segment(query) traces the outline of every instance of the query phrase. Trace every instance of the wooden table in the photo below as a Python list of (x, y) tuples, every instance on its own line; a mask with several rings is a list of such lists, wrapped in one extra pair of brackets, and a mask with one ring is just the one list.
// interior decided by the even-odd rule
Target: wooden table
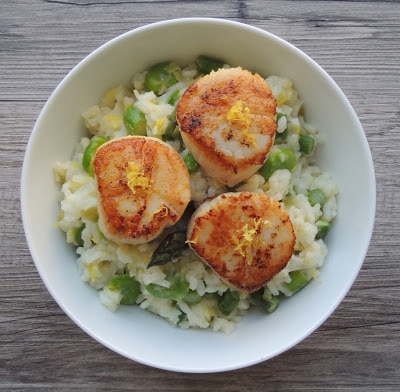
[[(0, 2), (0, 220), (0, 391), (42, 390), (66, 391), (71, 390), (98, 391), (121, 390), (144, 391), (318, 391), (400, 391), (400, 179), (400, 3), (396, 1), (226, 1), (110, 0), (105, 2), (90, 0), (15, 0)], [(105, 348), (81, 331), (60, 309), (50, 296), (35, 269), (24, 236), (20, 213), (19, 184), (24, 153), (34, 122), (48, 97), (67, 72), (95, 48), (117, 35), (147, 23), (179, 17), (219, 17), (244, 22), (269, 31), (293, 43), (313, 58), (329, 72), (346, 94), (359, 116), (371, 147), (377, 178), (377, 212), (375, 229), (364, 265), (353, 287), (339, 308), (315, 333), (291, 350), (267, 362), (241, 370), (214, 374), (178, 374), (147, 367), (124, 358)]]

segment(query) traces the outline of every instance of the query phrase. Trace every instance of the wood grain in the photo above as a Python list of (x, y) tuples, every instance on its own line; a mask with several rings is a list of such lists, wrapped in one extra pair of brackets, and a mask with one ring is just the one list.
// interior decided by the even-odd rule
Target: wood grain
[[(179, 0), (105, 1), (84, 0), (66, 1), (15, 0), (0, 3), (0, 117), (1, 121), (0, 172), (0, 390), (8, 391), (71, 390), (94, 391), (124, 390), (139, 391), (301, 391), (396, 391), (400, 389), (400, 285), (400, 182), (398, 173), (400, 165), (400, 3), (396, 1), (209, 1)], [(245, 22), (277, 34), (302, 49), (328, 71), (346, 94), (359, 116), (370, 144), (376, 171), (377, 189), (377, 213), (374, 233), (364, 265), (350, 292), (334, 314), (311, 336), (291, 350), (267, 362), (238, 371), (204, 375), (173, 373), (155, 369), (130, 361), (105, 348), (81, 331), (61, 310), (50, 297), (35, 268), (25, 241), (20, 214), (19, 184), (24, 152), (34, 123), (47, 98), (69, 70), (94, 49), (117, 35), (145, 24), (167, 19), (191, 16), (218, 17)]]

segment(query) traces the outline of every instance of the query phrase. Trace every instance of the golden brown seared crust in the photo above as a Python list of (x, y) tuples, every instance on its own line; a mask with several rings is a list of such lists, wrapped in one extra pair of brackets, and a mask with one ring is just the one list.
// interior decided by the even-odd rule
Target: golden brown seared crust
[(177, 119), (184, 142), (195, 158), (210, 176), (223, 183), (233, 186), (256, 172), (263, 164), (273, 143), (277, 127), (276, 120), (276, 101), (268, 84), (262, 77), (239, 68), (220, 69), (201, 78), (188, 88), (180, 100), (177, 107)]
[(157, 237), (165, 228), (174, 224), (180, 219), (190, 199), (190, 186), (188, 170), (178, 153), (165, 143), (155, 138), (138, 136), (130, 136), (109, 141), (100, 147), (96, 154), (94, 162), (95, 176), (99, 197), (99, 227), (107, 238), (118, 243), (138, 244), (147, 242)]
[(256, 291), (265, 285), (271, 278), (285, 267), (292, 255), (295, 243), (295, 236), (292, 224), (287, 213), (278, 202), (270, 199), (267, 195), (247, 192), (238, 192), (236, 193), (225, 193), (203, 203), (192, 216), (188, 229), (188, 241), (193, 250), (223, 279), (240, 290), (251, 292)]

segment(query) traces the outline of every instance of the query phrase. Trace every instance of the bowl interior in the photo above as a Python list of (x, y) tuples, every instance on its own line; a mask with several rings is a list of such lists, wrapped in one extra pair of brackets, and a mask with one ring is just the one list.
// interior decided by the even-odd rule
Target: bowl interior
[[(66, 76), (47, 102), (37, 121), (28, 146), (24, 163), (21, 187), (22, 213), (27, 240), (36, 266), (50, 293), (65, 312), (88, 334), (111, 349), (129, 358), (158, 368), (187, 372), (212, 372), (241, 368), (270, 358), (290, 348), (313, 332), (334, 310), (349, 290), (363, 262), (372, 232), (375, 209), (375, 181), (370, 151), (362, 128), (351, 106), (333, 80), (313, 61), (293, 46), (266, 32), (249, 26), (224, 20), (192, 18), (156, 23), (127, 33), (104, 45), (86, 58)], [(210, 331), (176, 329), (158, 317), (134, 307), (125, 307), (113, 313), (101, 306), (95, 291), (80, 281), (76, 266), (74, 249), (65, 242), (64, 236), (54, 225), (57, 219), (59, 190), (54, 181), (52, 169), (55, 162), (69, 160), (75, 145), (85, 132), (80, 115), (83, 110), (96, 103), (108, 89), (127, 80), (136, 72), (141, 71), (158, 62), (169, 59), (185, 64), (192, 61), (199, 53), (222, 58), (232, 65), (238, 65), (266, 76), (272, 74), (288, 77), (292, 80), (304, 100), (307, 120), (317, 126), (327, 140), (318, 153), (319, 165), (332, 173), (340, 188), (338, 216), (327, 240), (329, 254), (319, 279), (281, 305), (275, 313), (267, 316), (253, 312), (243, 319), (232, 334), (228, 336)]]

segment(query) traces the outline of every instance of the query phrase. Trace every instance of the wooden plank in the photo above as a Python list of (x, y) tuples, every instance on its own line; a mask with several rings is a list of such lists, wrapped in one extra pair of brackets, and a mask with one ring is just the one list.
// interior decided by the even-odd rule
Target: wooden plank
[[(0, 3), (0, 112), (2, 141), (0, 147), (0, 391), (70, 390), (193, 391), (217, 390), (224, 391), (397, 391), (400, 384), (399, 354), (400, 328), (399, 282), (400, 278), (400, 205), (398, 172), (400, 151), (400, 3), (396, 1), (196, 1), (146, 0), (90, 1), (75, 0), (65, 1), (16, 0)], [(368, 254), (360, 274), (348, 295), (334, 314), (312, 335), (293, 349), (267, 362), (234, 372), (204, 375), (172, 373), (150, 368), (121, 357), (97, 343), (77, 327), (61, 310), (48, 293), (33, 264), (25, 239), (20, 217), (19, 182), (24, 152), (34, 123), (47, 98), (70, 69), (93, 50), (110, 39), (133, 28), (161, 20), (192, 16), (219, 17), (245, 22), (276, 34), (298, 46), (327, 70), (343, 90), (359, 115), (371, 148), (376, 169), (378, 206), (374, 233)]]

